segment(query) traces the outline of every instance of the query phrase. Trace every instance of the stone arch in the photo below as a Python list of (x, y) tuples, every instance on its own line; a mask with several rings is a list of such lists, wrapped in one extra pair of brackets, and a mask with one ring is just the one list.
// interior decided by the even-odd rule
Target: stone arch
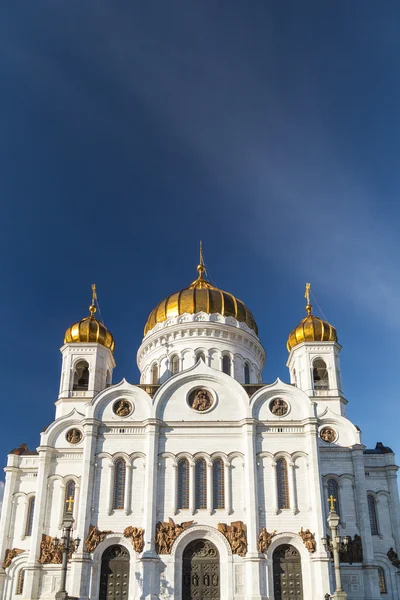
[[(310, 590), (309, 597), (318, 597), (319, 590), (314, 589), (311, 567), (310, 553), (305, 548), (303, 541), (299, 535), (292, 532), (283, 532), (274, 536), (266, 554), (268, 574), (268, 591), (267, 596), (272, 597), (274, 592), (273, 583), (273, 556), (274, 552), (279, 546), (287, 544), (291, 545), (299, 552), (301, 560), (302, 574), (303, 590)], [(303, 598), (306, 598), (305, 593)]]
[(103, 541), (97, 546), (92, 555), (93, 566), (91, 574), (90, 589), (89, 597), (98, 598), (100, 590), (100, 579), (102, 559), (104, 552), (110, 547), (114, 545), (120, 545), (128, 551), (130, 559), (130, 570), (129, 575), (131, 591), (130, 592), (130, 597), (136, 597), (141, 594), (136, 594), (136, 590), (133, 589), (136, 584), (135, 571), (135, 565), (137, 560), (137, 556), (130, 541), (121, 534), (112, 533), (107, 535)]

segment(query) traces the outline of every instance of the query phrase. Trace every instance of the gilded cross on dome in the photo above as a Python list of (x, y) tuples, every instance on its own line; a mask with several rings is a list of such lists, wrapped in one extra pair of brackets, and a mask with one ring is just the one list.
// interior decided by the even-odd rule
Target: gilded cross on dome
[(304, 296), (307, 301), (306, 309), (309, 316), (311, 313), (312, 307), (310, 303), (310, 291), (311, 285), (310, 283), (306, 283), (305, 295)]

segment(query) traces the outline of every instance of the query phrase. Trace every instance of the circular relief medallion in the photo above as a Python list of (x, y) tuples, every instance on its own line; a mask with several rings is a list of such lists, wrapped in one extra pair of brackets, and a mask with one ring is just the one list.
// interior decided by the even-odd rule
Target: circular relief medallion
[(199, 389), (199, 388), (192, 391), (189, 395), (188, 400), (189, 406), (193, 409), (197, 411), (202, 412), (209, 410), (214, 404), (214, 400), (211, 394), (208, 390), (204, 389)]
[(75, 428), (69, 430), (66, 434), (66, 440), (71, 444), (78, 444), (82, 439), (82, 433), (79, 429)]
[(113, 406), (113, 413), (120, 417), (126, 417), (130, 415), (133, 411), (133, 407), (132, 403), (125, 399), (120, 399), (115, 402)]
[(320, 438), (324, 441), (330, 443), (332, 443), (336, 441), (337, 437), (337, 433), (330, 427), (324, 427), (320, 432)]
[(269, 408), (272, 414), (279, 417), (284, 416), (288, 413), (289, 407), (286, 401), (281, 398), (276, 398), (271, 401), (271, 403), (270, 401)]

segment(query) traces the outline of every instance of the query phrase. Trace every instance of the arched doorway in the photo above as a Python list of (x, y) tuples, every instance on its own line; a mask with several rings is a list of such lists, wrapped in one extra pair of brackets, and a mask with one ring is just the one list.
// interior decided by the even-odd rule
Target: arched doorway
[(299, 552), (292, 545), (284, 544), (275, 549), (273, 556), (274, 600), (288, 600), (290, 599), (303, 600), (303, 593), (301, 567), (301, 558)]
[(99, 596), (100, 600), (127, 600), (129, 596), (129, 562), (130, 558), (127, 549), (119, 545), (113, 545), (106, 549), (102, 557), (100, 584), (100, 592)]
[(208, 540), (193, 540), (185, 549), (183, 555), (182, 586), (182, 600), (219, 600), (220, 596), (220, 564), (218, 551), (214, 544)]

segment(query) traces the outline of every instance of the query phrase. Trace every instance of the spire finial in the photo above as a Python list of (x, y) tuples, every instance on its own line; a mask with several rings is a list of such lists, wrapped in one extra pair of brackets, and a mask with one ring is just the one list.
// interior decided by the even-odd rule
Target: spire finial
[(205, 270), (203, 256), (203, 251), (202, 242), (200, 239), (200, 260), (199, 264), (197, 268), (199, 275), (199, 279), (203, 279), (203, 274)]
[(310, 303), (310, 290), (311, 286), (310, 283), (306, 283), (305, 295), (304, 296), (307, 301), (306, 310), (309, 316), (311, 315), (312, 307), (312, 306)]
[(92, 302), (90, 308), (89, 306), (89, 310), (90, 312), (92, 318), (97, 309), (96, 310), (95, 302), (97, 299), (96, 284), (92, 284), (91, 286), (92, 290)]

